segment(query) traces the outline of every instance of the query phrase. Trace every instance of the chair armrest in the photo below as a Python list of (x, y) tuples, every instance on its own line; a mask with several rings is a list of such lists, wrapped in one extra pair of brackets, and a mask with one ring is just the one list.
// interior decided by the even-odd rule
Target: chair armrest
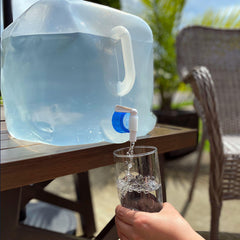
[(210, 172), (210, 195), (218, 201), (222, 196), (222, 186), (221, 182), (223, 178), (223, 167), (225, 159), (224, 154), (222, 138), (222, 132), (219, 120), (218, 113), (218, 104), (216, 95), (215, 91), (215, 87), (210, 73), (206, 67), (195, 67), (189, 74), (184, 77), (183, 81), (186, 83), (190, 83), (195, 96), (199, 103), (202, 109), (205, 120), (204, 124), (206, 125), (207, 133), (210, 144), (210, 153), (211, 157)]
[(198, 82), (199, 77), (202, 78), (211, 78), (211, 76), (208, 69), (206, 67), (202, 66), (196, 66), (198, 67), (194, 67), (183, 79), (183, 82), (187, 84), (189, 83), (190, 84), (195, 96), (198, 100), (199, 102), (200, 96), (199, 89), (197, 85), (197, 80)]
[(207, 130), (209, 137), (215, 138), (215, 141), (213, 138), (213, 142), (216, 142), (216, 138), (220, 140), (218, 141), (221, 147), (222, 143), (220, 144), (221, 140), (222, 133), (218, 116), (218, 112), (217, 99), (215, 91), (215, 87), (210, 73), (206, 67), (200, 66), (202, 67), (197, 67), (193, 68), (191, 72), (184, 77), (183, 81), (186, 83), (190, 83), (191, 87), (198, 102), (202, 109), (201, 110), (203, 114), (203, 115), (206, 119)]

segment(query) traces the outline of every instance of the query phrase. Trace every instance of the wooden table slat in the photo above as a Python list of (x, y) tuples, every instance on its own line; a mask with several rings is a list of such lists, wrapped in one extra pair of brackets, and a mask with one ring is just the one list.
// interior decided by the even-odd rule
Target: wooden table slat
[[(1, 191), (2, 191), (52, 179), (62, 176), (70, 174), (83, 172), (95, 168), (108, 165), (113, 164), (113, 151), (119, 148), (129, 146), (129, 142), (121, 144), (116, 144), (104, 142), (92, 144), (69, 146), (56, 146), (39, 143), (20, 140), (12, 137), (8, 134), (3, 111), (3, 107), (1, 107), (1, 181)], [(146, 136), (138, 138), (136, 145), (150, 145), (158, 147), (158, 153), (162, 153), (196, 145), (197, 141), (197, 130), (189, 129), (179, 127), (163, 125), (158, 125)]]
[[(1, 142), (5, 140), (9, 140), (11, 138), (9, 134), (7, 133), (1, 133)], [(2, 150), (2, 147), (1, 148)]]
[(1, 131), (6, 130), (7, 130), (6, 124), (5, 121), (1, 121), (0, 123), (0, 127)]
[[(102, 147), (102, 150), (105, 151), (107, 145), (114, 145), (111, 143), (104, 142), (92, 144), (79, 145), (71, 146), (57, 146), (37, 143), (20, 140), (12, 138), (9, 138), (7, 134), (1, 134), (1, 145), (2, 159), (2, 163), (4, 163), (22, 160), (34, 158), (44, 156), (57, 154), (74, 151), (79, 151), (85, 149), (91, 149), (97, 147)], [(158, 125), (149, 135), (142, 137), (138, 138), (137, 144), (143, 141), (145, 142), (148, 138), (148, 142), (154, 141), (154, 138), (162, 137), (167, 136), (176, 135), (176, 133), (180, 134), (184, 134), (188, 133), (191, 134), (193, 130), (186, 130), (188, 129), (178, 127), (174, 128), (168, 127), (164, 125)], [(174, 143), (169, 142), (168, 146), (171, 148), (174, 148)], [(170, 151), (168, 147), (164, 147), (163, 151)], [(179, 142), (176, 146), (176, 149), (179, 145)], [(117, 146), (121, 144), (119, 144), (113, 144)]]
[(2, 103), (0, 106), (0, 119), (1, 121), (5, 120), (5, 114), (4, 109)]
[(32, 145), (36, 145), (40, 143), (31, 143), (31, 144), (27, 141), (21, 141), (21, 144), (19, 144), (18, 140), (14, 139), (13, 139), (9, 138), (11, 139), (2, 140), (1, 143), (1, 151), (10, 149), (15, 148), (27, 147)]
[[(113, 164), (113, 151), (119, 148), (128, 146), (129, 143), (118, 144), (104, 143), (98, 143), (90, 146), (86, 145), (62, 147), (53, 146), (44, 144), (29, 145), (24, 147), (17, 147), (10, 149), (3, 149), (1, 152), (1, 191), (39, 182), (74, 173), (88, 171), (86, 170), (108, 165)], [(159, 153), (162, 153), (195, 145), (196, 143), (197, 130), (189, 130), (181, 128), (167, 130), (167, 128), (159, 126), (155, 128), (149, 136), (138, 139), (137, 145), (152, 145), (157, 147)]]

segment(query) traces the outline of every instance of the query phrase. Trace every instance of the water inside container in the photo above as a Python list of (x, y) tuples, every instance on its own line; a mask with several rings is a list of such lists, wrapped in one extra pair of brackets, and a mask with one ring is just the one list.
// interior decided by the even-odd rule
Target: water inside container
[(151, 63), (143, 65), (139, 55), (145, 52), (146, 62), (151, 56), (151, 43), (135, 42), (133, 46), (137, 73), (136, 82), (130, 93), (123, 97), (119, 97), (117, 93), (117, 82), (124, 78), (124, 66), (121, 54), (121, 45), (119, 40), (85, 33), (72, 33), (68, 34), (41, 34), (10, 37), (3, 40), (3, 47), (2, 90), (5, 106), (6, 117), (8, 130), (14, 137), (26, 140), (47, 143), (57, 145), (70, 145), (92, 143), (104, 141), (120, 142), (127, 141), (129, 137), (112, 136), (112, 132), (108, 130), (114, 106), (120, 104), (134, 107), (138, 109), (141, 116), (139, 136), (144, 135), (155, 125), (155, 118), (149, 109), (152, 93), (151, 78), (148, 86), (145, 78), (149, 76), (149, 67)]

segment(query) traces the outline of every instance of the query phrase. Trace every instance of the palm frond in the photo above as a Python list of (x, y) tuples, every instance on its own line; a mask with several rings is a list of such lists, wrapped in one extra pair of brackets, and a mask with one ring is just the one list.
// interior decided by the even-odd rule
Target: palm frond
[(194, 19), (193, 20), (193, 24), (195, 24), (205, 26), (221, 28), (239, 28), (240, 26), (240, 7), (236, 8), (229, 8), (215, 12), (213, 10), (209, 10), (207, 11), (201, 16)]

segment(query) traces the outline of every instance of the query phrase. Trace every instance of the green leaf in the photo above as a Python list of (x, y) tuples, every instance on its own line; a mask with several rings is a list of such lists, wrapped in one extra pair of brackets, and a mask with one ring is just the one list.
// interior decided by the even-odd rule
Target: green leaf
[(196, 24), (204, 26), (216, 27), (219, 28), (239, 28), (240, 26), (240, 7), (236, 8), (233, 8), (221, 10), (217, 12), (212, 11), (214, 10), (209, 10), (205, 12), (202, 16), (199, 16), (193, 19), (193, 23)]
[[(176, 65), (176, 53), (175, 48), (176, 34), (180, 24), (183, 8), (185, 4), (185, 0), (142, 0), (142, 2), (146, 8), (143, 17), (152, 29), (154, 40), (154, 73), (155, 85), (159, 93), (160, 91), (162, 103), (169, 103), (169, 99), (173, 94), (177, 90), (180, 83), (177, 72)], [(160, 107), (165, 108), (163, 105)]]
[(151, 0), (142, 0), (142, 3), (147, 7), (151, 8), (152, 7)]

